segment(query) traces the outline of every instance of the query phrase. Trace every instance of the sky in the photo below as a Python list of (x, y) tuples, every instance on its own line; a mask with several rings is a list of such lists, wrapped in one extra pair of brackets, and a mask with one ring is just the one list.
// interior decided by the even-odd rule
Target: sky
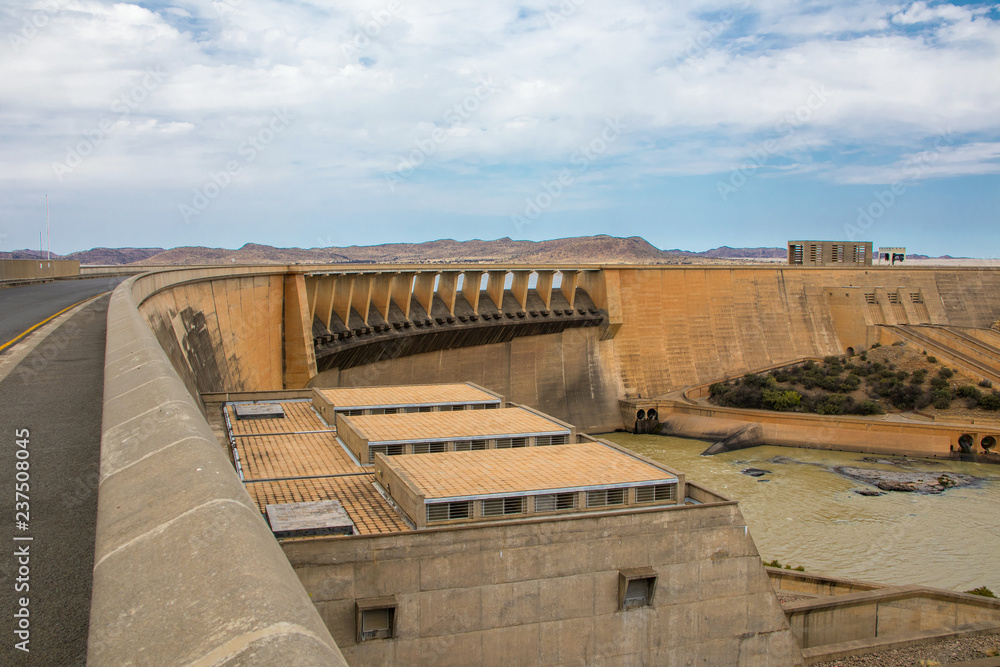
[(286, 247), (322, 247), (453, 239), (546, 239), (595, 234), (642, 237), (661, 248), (784, 246), (791, 239), (866, 240), (933, 255), (998, 257), (1000, 236), (1000, 4), (970, 3), (790, 0), (736, 0), (732, 2), (392, 0), (325, 2), (240, 0), (116, 3), (93, 0), (0, 0), (0, 250), (39, 246), (48, 211), (52, 250), (60, 254), (97, 247), (239, 246), (249, 242)]

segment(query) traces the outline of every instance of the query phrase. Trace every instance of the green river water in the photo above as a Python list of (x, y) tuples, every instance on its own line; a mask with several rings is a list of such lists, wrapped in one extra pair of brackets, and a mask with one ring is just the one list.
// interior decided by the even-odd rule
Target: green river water
[[(863, 483), (847, 479), (829, 469), (833, 466), (846, 465), (893, 470), (897, 467), (862, 462), (863, 454), (786, 447), (763, 446), (707, 457), (699, 455), (710, 443), (690, 439), (613, 432), (600, 436), (683, 472), (688, 479), (738, 501), (762, 559), (805, 567), (808, 572), (892, 584), (918, 584), (962, 591), (985, 585), (1000, 596), (1000, 465), (918, 459), (909, 470), (962, 473), (983, 479), (976, 487), (951, 488), (938, 495), (891, 492), (879, 497), (865, 497), (852, 492), (866, 487)], [(749, 466), (773, 471), (759, 479), (740, 472)]]

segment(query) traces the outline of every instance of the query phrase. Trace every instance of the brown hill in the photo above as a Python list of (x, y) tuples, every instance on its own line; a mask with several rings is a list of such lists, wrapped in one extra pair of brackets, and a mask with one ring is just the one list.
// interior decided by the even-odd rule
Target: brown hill
[(450, 263), (473, 262), (538, 263), (621, 263), (666, 264), (691, 263), (694, 257), (704, 262), (701, 256), (691, 253), (686, 256), (670, 251), (659, 250), (640, 237), (622, 238), (601, 235), (541, 241), (518, 241), (510, 239), (457, 241), (446, 239), (422, 243), (384, 244), (378, 245), (303, 249), (297, 248), (278, 248), (255, 244), (248, 244), (236, 250), (218, 248), (186, 247), (170, 249), (136, 263), (146, 265), (170, 264), (175, 265), (236, 263), (277, 263), (282, 264), (305, 263)]
[(99, 247), (84, 251), (73, 252), (62, 258), (69, 260), (76, 260), (85, 265), (116, 265), (127, 264), (139, 261), (163, 252), (164, 248), (109, 248)]

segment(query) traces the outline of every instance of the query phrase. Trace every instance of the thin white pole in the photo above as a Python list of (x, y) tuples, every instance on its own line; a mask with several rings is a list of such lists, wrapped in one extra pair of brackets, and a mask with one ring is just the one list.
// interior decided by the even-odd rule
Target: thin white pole
[(46, 226), (47, 248), (46, 259), (49, 260), (51, 255), (51, 243), (49, 219), (48, 196), (46, 193), (45, 197), (46, 209)]

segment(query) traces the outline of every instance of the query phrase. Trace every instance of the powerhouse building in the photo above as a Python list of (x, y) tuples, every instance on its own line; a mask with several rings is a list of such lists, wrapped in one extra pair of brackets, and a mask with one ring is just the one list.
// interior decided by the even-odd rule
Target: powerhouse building
[(231, 456), (247, 490), (270, 527), (350, 665), (585, 664), (686, 664), (692, 660), (714, 664), (792, 665), (802, 658), (736, 503), (689, 480), (682, 473), (606, 441), (578, 433), (573, 426), (522, 406), (485, 403), (492, 409), (477, 409), (468, 385), (425, 387), (384, 387), (338, 395), (335, 390), (314, 391), (312, 400), (277, 396), (266, 401), (225, 403), (222, 408)]

